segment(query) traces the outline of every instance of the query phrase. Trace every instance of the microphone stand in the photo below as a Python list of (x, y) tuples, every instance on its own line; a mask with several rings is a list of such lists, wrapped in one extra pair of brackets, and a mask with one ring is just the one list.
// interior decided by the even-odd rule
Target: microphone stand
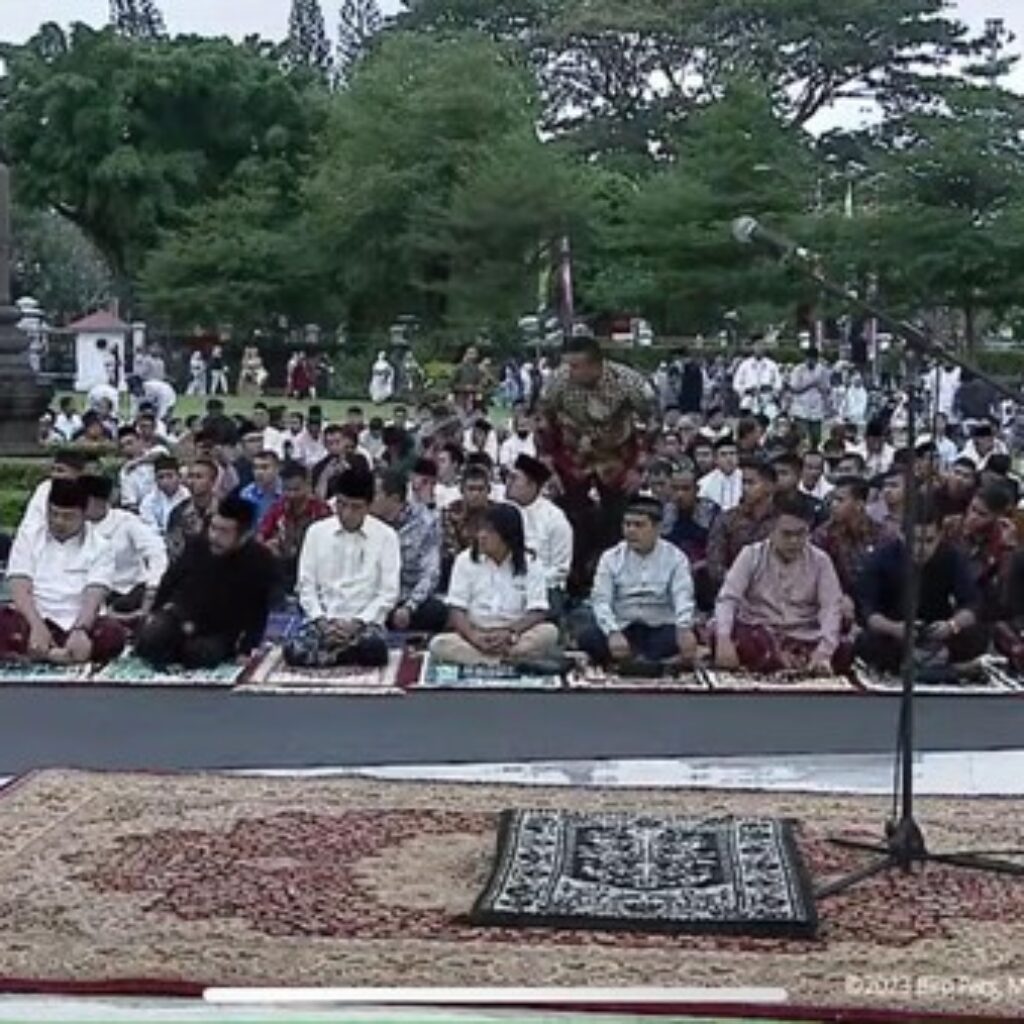
[(806, 272), (826, 294), (837, 297), (857, 312), (873, 318), (903, 340), (906, 348), (908, 407), (908, 434), (910, 457), (905, 467), (904, 539), (905, 547), (904, 631), (902, 645), (900, 706), (897, 733), (897, 779), (901, 800), (898, 819), (886, 821), (883, 837), (878, 844), (833, 837), (830, 842), (845, 848), (873, 853), (880, 856), (864, 867), (821, 886), (815, 893), (818, 900), (833, 896), (882, 873), (897, 869), (907, 873), (929, 862), (1024, 877), (1024, 864), (970, 852), (933, 852), (928, 849), (923, 832), (914, 814), (914, 730), (915, 684), (914, 633), (919, 606), (920, 568), (915, 557), (917, 529), (916, 454), (914, 443), (917, 427), (918, 380), (924, 355), (955, 364), (990, 385), (998, 393), (1015, 401), (1020, 397), (931, 340), (924, 331), (865, 300), (851, 290), (828, 279), (814, 257), (792, 249), (783, 261)]

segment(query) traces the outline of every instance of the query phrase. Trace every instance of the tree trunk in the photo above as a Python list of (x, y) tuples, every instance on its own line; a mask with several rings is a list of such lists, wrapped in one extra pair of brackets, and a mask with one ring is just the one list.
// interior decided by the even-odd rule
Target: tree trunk
[(963, 308), (965, 340), (966, 352), (969, 357), (974, 357), (976, 349), (976, 308), (972, 299), (968, 298), (964, 303)]

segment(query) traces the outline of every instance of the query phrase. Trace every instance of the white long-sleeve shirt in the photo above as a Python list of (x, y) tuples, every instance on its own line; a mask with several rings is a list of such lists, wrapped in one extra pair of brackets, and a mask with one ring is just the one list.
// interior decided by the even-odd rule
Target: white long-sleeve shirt
[(190, 499), (190, 491), (182, 485), (171, 497), (158, 488), (151, 491), (143, 500), (138, 511), (142, 520), (157, 530), (161, 536), (165, 535), (171, 515), (178, 506)]
[(7, 567), (7, 578), (25, 578), (31, 582), (34, 605), (42, 618), (51, 621), (64, 630), (72, 629), (81, 611), (86, 588), (99, 587), (109, 591), (113, 581), (114, 571), (113, 549), (88, 523), (76, 537), (63, 542), (54, 539), (45, 522), (20, 527), (13, 544)]
[(757, 403), (755, 397), (749, 393), (768, 388), (775, 393), (781, 391), (783, 383), (782, 375), (775, 361), (766, 357), (750, 356), (741, 361), (733, 376), (733, 388), (740, 399), (741, 408), (753, 408)]
[(347, 531), (336, 517), (315, 522), (307, 530), (300, 555), (298, 571), (298, 592), (301, 606), (308, 619), (355, 620), (368, 624), (384, 625), (388, 614), (397, 606), (400, 594), (400, 546), (398, 536), (392, 528), (373, 516), (367, 516), (358, 531)]
[(592, 607), (599, 628), (607, 635), (622, 631), (632, 623), (641, 623), (651, 626), (673, 625), (682, 629), (692, 627), (694, 611), (694, 586), (689, 561), (676, 546), (659, 539), (651, 552), (642, 556), (623, 542), (602, 554), (597, 567), (592, 594)]
[(537, 450), (534, 436), (532, 432), (527, 434), (526, 438), (520, 438), (515, 432), (502, 442), (499, 452), (499, 465), (503, 468), (511, 468), (520, 455), (525, 454), (533, 458), (537, 458)]
[(144, 522), (136, 515), (120, 509), (111, 509), (104, 519), (92, 525), (96, 534), (108, 542), (114, 551), (114, 572), (112, 591), (118, 594), (126, 594), (140, 584), (155, 591), (168, 567), (168, 557), (164, 542), (155, 529)]
[(742, 491), (742, 476), (738, 467), (732, 474), (726, 475), (721, 470), (716, 468), (701, 479), (699, 486), (699, 496), (712, 501), (724, 511), (728, 511), (736, 507), (740, 502)]
[(513, 575), (511, 556), (499, 565), (483, 554), (475, 561), (469, 549), (458, 554), (454, 564), (447, 597), (449, 607), (466, 612), (472, 625), (484, 629), (508, 628), (521, 619), (529, 612), (547, 612), (549, 607), (546, 582), (543, 571), (536, 559), (528, 557), (526, 574)]
[(522, 517), (527, 548), (533, 553), (544, 573), (547, 586), (552, 589), (565, 587), (571, 566), (573, 554), (573, 529), (564, 513), (555, 504), (545, 497), (539, 496), (528, 506), (515, 505)]

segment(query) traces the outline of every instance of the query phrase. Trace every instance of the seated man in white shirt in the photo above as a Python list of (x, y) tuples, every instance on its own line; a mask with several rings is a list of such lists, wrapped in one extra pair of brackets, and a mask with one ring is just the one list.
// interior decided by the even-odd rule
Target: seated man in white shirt
[(156, 531), (131, 512), (110, 508), (114, 482), (103, 476), (83, 476), (79, 482), (87, 494), (86, 518), (95, 533), (110, 544), (114, 553), (114, 575), (106, 606), (114, 616), (129, 618), (148, 616), (161, 580), (168, 566), (168, 556), (164, 542)]
[(297, 591), (306, 622), (284, 648), (285, 661), (291, 666), (326, 667), (349, 665), (380, 667), (387, 664), (388, 652), (384, 636), (385, 619), (400, 601), (400, 544), (396, 531), (368, 513), (374, 498), (375, 480), (370, 472), (360, 469), (346, 469), (334, 482), (336, 516), (311, 524), (306, 533), (299, 560)]
[(572, 562), (574, 541), (573, 529), (564, 513), (541, 492), (551, 477), (551, 471), (544, 463), (524, 453), (518, 457), (507, 482), (506, 493), (507, 500), (518, 507), (523, 519), (527, 548), (536, 558), (544, 572), (549, 593), (549, 603), (556, 612), (561, 610), (565, 588)]
[(156, 487), (154, 463), (157, 456), (170, 454), (164, 446), (147, 447), (135, 426), (127, 425), (119, 429), (118, 440), (120, 453), (126, 461), (122, 464), (119, 475), (119, 487), (120, 507), (137, 512), (145, 499)]
[(461, 498), (460, 475), (465, 459), (465, 453), (457, 444), (447, 443), (439, 450), (436, 457), (437, 469), (437, 479), (434, 491), (434, 502), (438, 511), (442, 511)]
[(549, 609), (545, 577), (541, 567), (527, 554), (522, 516), (515, 506), (502, 504), (491, 507), (483, 515), (477, 537), (471, 548), (460, 553), (455, 561), (447, 597), (451, 632), (436, 636), (430, 644), (431, 655), (439, 662), (452, 664), (483, 665), (505, 662), (515, 665), (548, 660), (560, 654), (558, 629), (547, 620)]
[(525, 403), (520, 401), (512, 405), (513, 420), (510, 434), (500, 445), (498, 464), (503, 471), (511, 470), (520, 455), (525, 454), (535, 458), (538, 454), (533, 429), (533, 423)]
[(592, 594), (593, 623), (580, 632), (579, 647), (596, 663), (602, 665), (632, 663), (649, 667), (654, 663), (693, 664), (697, 645), (693, 627), (694, 609), (694, 587), (689, 562), (680, 549), (660, 537), (663, 504), (654, 497), (636, 497), (630, 502), (623, 520), (623, 542), (602, 554), (598, 564)]
[(125, 630), (116, 622), (99, 614), (114, 580), (114, 551), (86, 522), (86, 491), (78, 480), (59, 479), (52, 482), (43, 523), (22, 524), (11, 551), (7, 571), (13, 607), (0, 609), (0, 659), (27, 657), (33, 660), (64, 664), (112, 660), (125, 648)]
[(699, 487), (699, 497), (712, 501), (723, 511), (728, 511), (739, 505), (742, 494), (742, 475), (739, 469), (738, 448), (731, 436), (725, 436), (716, 441), (714, 445), (716, 468), (702, 477)]
[(37, 485), (28, 503), (19, 528), (44, 525), (47, 517), (47, 506), (52, 482), (61, 479), (77, 480), (86, 472), (99, 472), (99, 463), (95, 455), (80, 449), (64, 449), (55, 452), (49, 471), (49, 477)]
[(156, 458), (154, 465), (156, 487), (142, 500), (139, 512), (143, 521), (157, 530), (161, 537), (166, 535), (171, 515), (177, 507), (189, 500), (190, 492), (182, 483), (180, 465), (176, 458), (164, 455)]

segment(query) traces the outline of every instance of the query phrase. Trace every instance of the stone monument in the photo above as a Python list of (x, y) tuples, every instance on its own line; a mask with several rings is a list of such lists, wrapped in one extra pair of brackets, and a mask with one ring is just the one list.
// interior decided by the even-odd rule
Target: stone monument
[(52, 391), (40, 384), (30, 364), (30, 338), (16, 326), (22, 317), (21, 311), (11, 303), (10, 255), (11, 251), (10, 210), (10, 181), (8, 168), (0, 161), (0, 454), (32, 454), (40, 452), (38, 420), (48, 406)]

